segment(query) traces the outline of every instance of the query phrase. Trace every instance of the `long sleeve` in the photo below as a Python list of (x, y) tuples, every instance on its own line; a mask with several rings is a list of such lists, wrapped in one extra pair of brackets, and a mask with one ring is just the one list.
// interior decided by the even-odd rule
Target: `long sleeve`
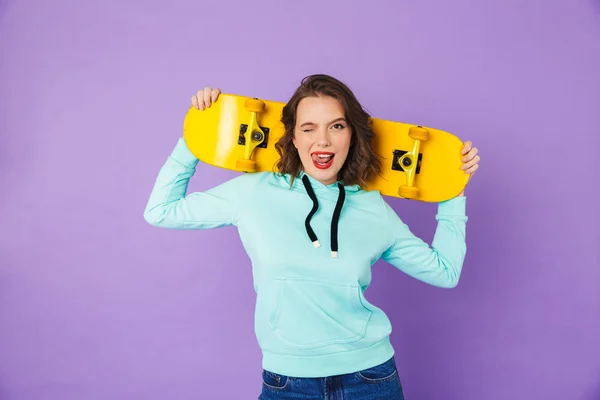
[(466, 206), (466, 197), (457, 197), (438, 204), (437, 227), (431, 246), (413, 234), (405, 223), (401, 220), (393, 209), (385, 202), (385, 206), (393, 243), (383, 254), (381, 258), (411, 276), (431, 285), (447, 288), (454, 288), (458, 283), (466, 253), (466, 223), (468, 219), (465, 212)]
[(183, 139), (179, 138), (178, 142), (159, 172), (148, 200), (144, 213), (144, 218), (149, 224), (159, 227), (181, 229), (205, 229), (222, 227), (236, 224), (242, 203), (240, 199), (247, 195), (247, 180), (244, 175), (234, 178), (206, 191), (187, 194), (189, 180), (195, 173), (199, 160), (191, 153)]

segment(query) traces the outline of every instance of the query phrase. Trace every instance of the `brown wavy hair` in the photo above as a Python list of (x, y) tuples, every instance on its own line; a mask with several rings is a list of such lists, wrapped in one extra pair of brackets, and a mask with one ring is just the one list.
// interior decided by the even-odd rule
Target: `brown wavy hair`
[(277, 166), (278, 172), (282, 174), (291, 174), (292, 183), (302, 169), (302, 164), (298, 153), (293, 143), (296, 121), (296, 114), (298, 105), (303, 98), (313, 96), (325, 96), (337, 99), (345, 110), (345, 117), (351, 129), (351, 142), (347, 159), (339, 172), (338, 179), (345, 185), (357, 184), (363, 186), (381, 170), (381, 162), (374, 151), (373, 144), (375, 134), (372, 128), (370, 115), (363, 108), (347, 85), (335, 78), (322, 74), (317, 74), (305, 77), (283, 109), (281, 120), (285, 128), (285, 133), (275, 145), (276, 149), (280, 156)]

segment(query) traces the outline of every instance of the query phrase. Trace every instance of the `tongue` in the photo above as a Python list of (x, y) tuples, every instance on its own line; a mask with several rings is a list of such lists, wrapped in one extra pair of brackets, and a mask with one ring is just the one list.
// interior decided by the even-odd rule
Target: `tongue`
[(314, 161), (325, 164), (326, 163), (333, 157), (332, 155), (328, 155), (327, 157), (320, 156), (316, 154), (313, 154), (312, 157), (313, 161)]

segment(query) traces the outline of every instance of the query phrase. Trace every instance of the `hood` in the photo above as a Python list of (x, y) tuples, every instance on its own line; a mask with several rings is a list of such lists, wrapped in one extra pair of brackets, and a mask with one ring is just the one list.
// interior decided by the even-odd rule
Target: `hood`
[[(308, 237), (317, 249), (321, 246), (317, 236), (312, 228), (310, 223), (312, 218), (317, 211), (319, 207), (318, 197), (325, 199), (335, 200), (336, 204), (331, 223), (331, 255), (334, 259), (338, 257), (338, 224), (342, 209), (347, 195), (355, 193), (363, 189), (358, 185), (345, 185), (340, 181), (326, 185), (308, 175), (302, 170), (292, 184), (291, 190), (302, 192), (309, 196), (313, 203), (313, 207), (306, 217), (305, 226)], [(290, 175), (286, 174), (282, 176), (289, 188), (291, 180)]]

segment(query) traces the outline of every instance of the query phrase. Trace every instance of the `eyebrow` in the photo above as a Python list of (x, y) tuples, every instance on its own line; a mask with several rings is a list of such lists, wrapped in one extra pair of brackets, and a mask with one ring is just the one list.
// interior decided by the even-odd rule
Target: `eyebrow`
[[(327, 125), (329, 125), (336, 122), (342, 121), (346, 122), (346, 119), (344, 117), (340, 117), (328, 123)], [(303, 127), (307, 125), (316, 125), (312, 122), (306, 122), (299, 126), (302, 127)]]

